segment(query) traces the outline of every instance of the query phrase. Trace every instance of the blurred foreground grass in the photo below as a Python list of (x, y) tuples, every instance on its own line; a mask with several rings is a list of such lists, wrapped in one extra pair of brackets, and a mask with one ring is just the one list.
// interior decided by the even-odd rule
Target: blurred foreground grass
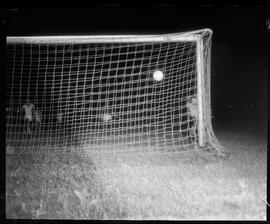
[(42, 155), (28, 154), (22, 155), (6, 154), (6, 218), (41, 219), (144, 219), (209, 220), (266, 220), (266, 183), (267, 163), (266, 140), (259, 135), (252, 133), (224, 129), (220, 134), (220, 140), (230, 154), (226, 160), (210, 160), (197, 153), (181, 154), (143, 154), (135, 153), (116, 155), (107, 154), (93, 155), (89, 152), (60, 154), (52, 153)]

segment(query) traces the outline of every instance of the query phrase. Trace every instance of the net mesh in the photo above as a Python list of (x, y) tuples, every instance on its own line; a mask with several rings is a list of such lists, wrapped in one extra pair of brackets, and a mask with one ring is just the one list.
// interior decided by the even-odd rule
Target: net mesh
[[(95, 152), (126, 152), (130, 151), (161, 152), (185, 151), (197, 148), (207, 148), (217, 152), (222, 150), (212, 130), (211, 121), (210, 88), (210, 64), (211, 32), (205, 31), (178, 34), (176, 40), (162, 41), (158, 40), (146, 41), (136, 41), (136, 37), (129, 41), (110, 41), (110, 38), (102, 42), (95, 41), (83, 42), (45, 42), (17, 41), (7, 42), (6, 55), (6, 147), (16, 153), (37, 152), (44, 152), (50, 149), (61, 152), (81, 148)], [(198, 57), (202, 57), (203, 85), (201, 112), (203, 116), (203, 131), (204, 147), (200, 147), (198, 142), (200, 137), (198, 118), (199, 107), (198, 102)], [(203, 44), (203, 52), (199, 56), (197, 51), (198, 41), (186, 40), (188, 35), (193, 36), (199, 35)], [(164, 74), (161, 80), (154, 78), (156, 70)]]

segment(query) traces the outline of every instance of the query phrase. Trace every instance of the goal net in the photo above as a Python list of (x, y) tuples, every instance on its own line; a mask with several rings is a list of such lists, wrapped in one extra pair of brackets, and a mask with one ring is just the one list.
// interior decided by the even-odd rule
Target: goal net
[(127, 152), (131, 151), (156, 152), (179, 152), (196, 149), (217, 152), (222, 152), (223, 148), (217, 140), (213, 132), (211, 123), (210, 82), (211, 41), (212, 31), (208, 29), (165, 35), (82, 36), (7, 37), (6, 54), (6, 145), (8, 149), (17, 152), (25, 152), (29, 149), (35, 152), (43, 152), (50, 149), (62, 151), (81, 148), (94, 152)]

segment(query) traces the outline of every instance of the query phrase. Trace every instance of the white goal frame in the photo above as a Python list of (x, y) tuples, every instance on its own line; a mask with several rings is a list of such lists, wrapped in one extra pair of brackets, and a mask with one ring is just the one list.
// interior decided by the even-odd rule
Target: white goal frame
[[(198, 120), (198, 145), (201, 147), (206, 147), (209, 140), (209, 136), (208, 135), (212, 136), (214, 140), (211, 140), (217, 145), (218, 144), (212, 131), (211, 120), (211, 114), (206, 114), (211, 112), (211, 108), (208, 108), (208, 111), (204, 111), (205, 104), (210, 106), (210, 69), (209, 65), (205, 65), (204, 50), (204, 39), (207, 34), (211, 39), (212, 33), (212, 29), (202, 29), (197, 31), (168, 34), (152, 35), (112, 35), (82, 36), (29, 36), (21, 37), (11, 36), (7, 37), (7, 44), (40, 44), (44, 43), (49, 44), (73, 44), (80, 43), (78, 44), (91, 43), (141, 43), (141, 42), (145, 43), (150, 42), (150, 43), (157, 42), (196, 42), (196, 53), (197, 61), (196, 59), (197, 75), (197, 86)], [(208, 78), (208, 86), (205, 90), (204, 79)], [(210, 126), (210, 131), (205, 131), (206, 127), (206, 122), (211, 123), (207, 125)], [(203, 96), (203, 94), (207, 93), (207, 90), (209, 95), (207, 100)], [(209, 100), (209, 103), (204, 101)]]

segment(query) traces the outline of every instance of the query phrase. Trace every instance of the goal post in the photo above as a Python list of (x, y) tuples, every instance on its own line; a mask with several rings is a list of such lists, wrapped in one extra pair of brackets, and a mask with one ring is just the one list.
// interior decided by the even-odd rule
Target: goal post
[[(189, 32), (155, 35), (58, 36), (7, 37), (6, 58), (6, 118), (6, 143), (7, 147), (16, 149), (16, 152), (24, 152), (29, 149), (41, 149), (68, 150), (80, 148), (97, 152), (127, 152), (132, 151), (155, 152), (180, 152), (194, 149), (209, 150), (215, 152), (222, 152), (223, 148), (219, 143), (212, 129), (211, 118), (210, 85), (211, 47), (212, 29), (203, 29)], [(39, 122), (35, 119), (35, 114), (39, 116)]]
[(196, 53), (197, 55), (197, 96), (198, 102), (197, 100), (198, 106), (198, 131), (199, 145), (200, 147), (204, 147), (205, 142), (204, 141), (204, 131), (203, 112), (203, 81), (202, 83), (204, 73), (203, 72), (203, 42), (202, 38), (199, 38), (197, 41)]

